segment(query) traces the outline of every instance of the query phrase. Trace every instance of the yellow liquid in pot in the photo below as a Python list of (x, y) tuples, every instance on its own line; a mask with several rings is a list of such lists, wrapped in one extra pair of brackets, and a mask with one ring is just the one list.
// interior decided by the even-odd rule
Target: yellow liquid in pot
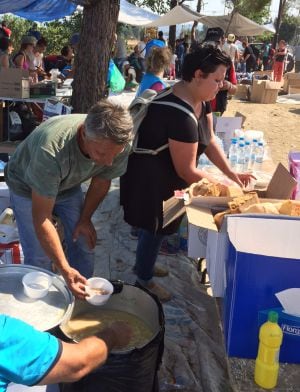
[[(82, 313), (73, 318), (64, 326), (63, 330), (69, 337), (78, 342), (79, 341), (86, 337), (94, 335), (98, 333), (102, 330), (110, 326), (114, 321), (124, 321), (132, 328), (132, 336), (130, 342), (126, 347), (122, 347), (122, 350), (128, 350), (137, 347), (141, 347), (148, 343), (153, 336), (153, 331), (149, 328), (145, 322), (136, 316), (126, 312), (115, 310), (111, 310), (103, 309), (93, 313), (90, 312)], [(114, 349), (118, 349), (116, 346)]]

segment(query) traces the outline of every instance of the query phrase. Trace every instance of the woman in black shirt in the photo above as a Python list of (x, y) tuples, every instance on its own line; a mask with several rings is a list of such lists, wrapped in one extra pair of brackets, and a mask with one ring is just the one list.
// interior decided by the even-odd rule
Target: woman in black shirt
[(121, 203), (124, 208), (124, 217), (126, 222), (140, 229), (137, 248), (135, 269), (138, 283), (153, 292), (163, 301), (170, 300), (170, 294), (152, 280), (154, 265), (164, 236), (176, 232), (180, 224), (180, 218), (163, 229), (163, 202), (173, 196), (174, 190), (183, 189), (209, 175), (197, 167), (198, 158), (204, 151), (210, 160), (224, 173), (231, 179), (241, 185), (249, 182), (249, 175), (239, 175), (232, 171), (223, 152), (219, 147), (215, 139), (212, 128), (212, 113), (208, 101), (212, 100), (222, 86), (227, 69), (231, 63), (230, 58), (218, 49), (211, 46), (201, 48), (185, 57), (182, 70), (182, 80), (174, 85), (169, 94), (164, 93), (161, 99), (184, 107), (187, 112), (171, 106), (154, 104), (149, 106), (147, 114), (140, 126), (139, 133), (138, 147), (154, 150), (166, 144), (168, 148), (155, 155), (151, 155), (132, 153), (129, 158), (127, 171), (121, 179)]

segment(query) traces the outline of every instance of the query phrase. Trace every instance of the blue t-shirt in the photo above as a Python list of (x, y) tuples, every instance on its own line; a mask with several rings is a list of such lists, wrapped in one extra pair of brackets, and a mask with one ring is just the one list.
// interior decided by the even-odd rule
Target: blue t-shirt
[(0, 314), (0, 392), (6, 391), (7, 385), (12, 382), (29, 386), (37, 384), (46, 376), (56, 363), (61, 354), (61, 342), (55, 337), (48, 333), (38, 331), (31, 326), (21, 321), (2, 314)]

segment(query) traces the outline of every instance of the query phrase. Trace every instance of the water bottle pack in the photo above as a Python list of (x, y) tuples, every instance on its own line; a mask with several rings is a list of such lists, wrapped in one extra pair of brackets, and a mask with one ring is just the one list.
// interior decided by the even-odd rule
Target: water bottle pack
[(253, 169), (258, 171), (262, 169), (262, 165), (264, 158), (264, 143), (255, 139), (251, 142), (247, 140), (241, 135), (238, 139), (236, 138), (231, 139), (231, 145), (230, 145), (228, 158), (231, 166), (234, 170), (240, 173), (249, 171)]

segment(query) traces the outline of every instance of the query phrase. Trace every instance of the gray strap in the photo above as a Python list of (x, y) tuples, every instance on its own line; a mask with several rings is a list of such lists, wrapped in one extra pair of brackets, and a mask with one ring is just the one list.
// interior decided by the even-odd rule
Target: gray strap
[(153, 100), (151, 103), (169, 106), (174, 107), (184, 112), (190, 116), (195, 122), (198, 127), (198, 120), (195, 115), (195, 114), (190, 111), (190, 110), (183, 106), (179, 104), (173, 102), (167, 101), (159, 101)]

